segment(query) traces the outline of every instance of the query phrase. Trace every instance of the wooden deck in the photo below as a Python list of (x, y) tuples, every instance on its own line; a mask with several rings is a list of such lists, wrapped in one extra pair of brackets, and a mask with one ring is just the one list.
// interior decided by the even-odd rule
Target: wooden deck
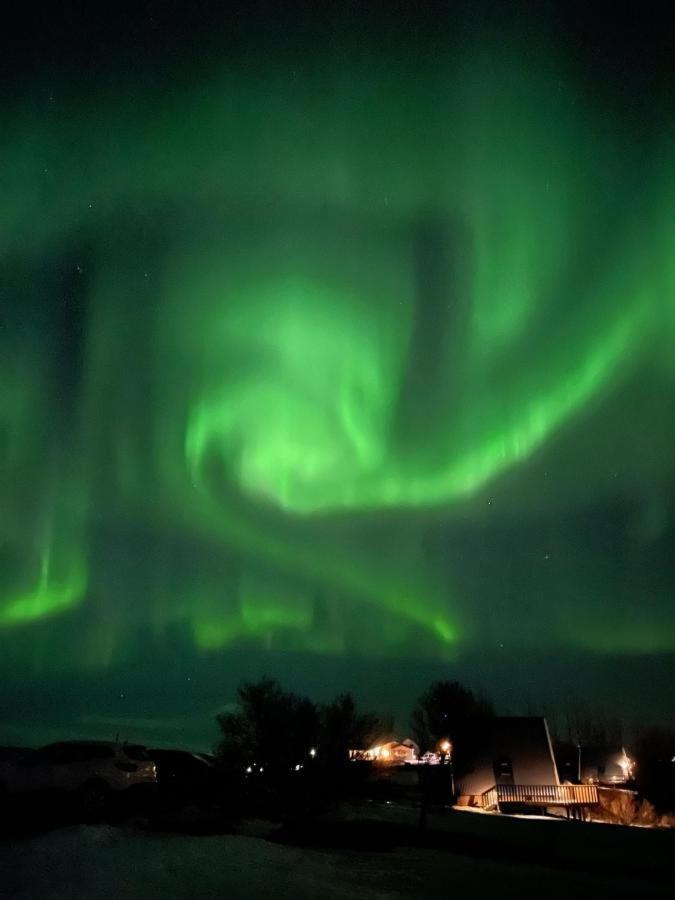
[(495, 785), (481, 795), (483, 809), (498, 809), (504, 804), (530, 805), (539, 807), (556, 805), (565, 807), (578, 806), (588, 806), (598, 803), (598, 792), (596, 785)]

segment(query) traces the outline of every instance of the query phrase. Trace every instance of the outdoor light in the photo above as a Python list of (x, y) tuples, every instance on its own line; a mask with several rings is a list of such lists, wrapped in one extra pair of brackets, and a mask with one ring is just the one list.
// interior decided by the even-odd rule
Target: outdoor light
[(317, 752), (316, 748), (311, 748), (309, 752), (310, 757), (315, 758), (317, 754)]
[(442, 753), (449, 753), (451, 749), (452, 745), (449, 740), (445, 739), (440, 744), (440, 749)]
[(625, 752), (624, 752), (617, 762), (622, 771), (624, 779), (628, 780), (632, 777), (633, 771), (633, 762), (628, 756)]

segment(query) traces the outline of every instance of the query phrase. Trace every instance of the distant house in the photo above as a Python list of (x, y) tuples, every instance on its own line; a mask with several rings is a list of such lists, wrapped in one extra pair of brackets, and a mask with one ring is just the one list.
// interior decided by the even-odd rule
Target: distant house
[(477, 755), (470, 770), (457, 784), (459, 795), (468, 798), (480, 795), (497, 785), (558, 785), (559, 781), (547, 724), (544, 717), (496, 717), (493, 722), (485, 743)]
[(597, 787), (589, 784), (576, 785), (560, 783), (546, 720), (541, 717), (500, 717), (493, 720), (488, 734), (469, 771), (458, 782), (458, 804), (505, 812), (513, 812), (523, 808), (545, 811), (552, 807), (564, 808), (569, 816), (586, 818), (588, 808), (598, 802)]
[(401, 741), (392, 740), (379, 742), (367, 750), (349, 750), (350, 759), (360, 760), (367, 760), (388, 765), (403, 765), (407, 763), (412, 764), (417, 762), (419, 753), (418, 745), (412, 739), (407, 738)]
[(586, 747), (582, 745), (580, 750), (581, 766), (581, 782), (589, 784), (612, 785), (625, 784), (632, 780), (634, 773), (634, 763), (629, 757), (623, 747), (604, 748), (600, 747)]
[(606, 785), (624, 785), (633, 780), (635, 773), (635, 764), (622, 746), (606, 746), (565, 743), (556, 748), (556, 762), (561, 780), (577, 783)]

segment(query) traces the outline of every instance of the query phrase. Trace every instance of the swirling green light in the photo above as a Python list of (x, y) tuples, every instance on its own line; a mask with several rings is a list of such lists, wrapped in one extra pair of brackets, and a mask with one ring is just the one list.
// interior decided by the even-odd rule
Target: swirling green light
[[(246, 640), (329, 653), (396, 651), (416, 628), (427, 632), (439, 655), (481, 630), (473, 598), (456, 589), (452, 546), (438, 557), (427, 548), (436, 522), (455, 527), (465, 509), (549, 453), (555, 467), (555, 441), (584, 427), (636, 372), (661, 387), (672, 366), (675, 285), (672, 202), (673, 163), (659, 145), (638, 179), (633, 156), (604, 131), (603, 114), (579, 84), (559, 78), (554, 60), (521, 60), (497, 44), (484, 54), (467, 48), (459, 59), (409, 72), (385, 63), (364, 76), (361, 92), (334, 90), (331, 104), (318, 99), (334, 81), (321, 69), (311, 90), (291, 90), (277, 73), (256, 84), (240, 72), (214, 73), (208, 83), (119, 97), (66, 95), (63, 115), (45, 119), (24, 105), (9, 116), (3, 142), (7, 187), (2, 203), (2, 262), (16, 267), (12, 290), (34, 317), (15, 316), (0, 361), (0, 536), (21, 571), (0, 596), (0, 626), (6, 628), (100, 603), (110, 648), (142, 624), (184, 623), (200, 650), (211, 651)], [(62, 267), (65, 248), (72, 250), (87, 301), (80, 380), (76, 388), (61, 376), (70, 351), (56, 348), (46, 300), (64, 294), (62, 282), (41, 283), (43, 269)], [(153, 595), (129, 614), (104, 607), (126, 585), (99, 561), (128, 551), (133, 527), (195, 560), (172, 581), (171, 551), (150, 560), (133, 589)], [(46, 550), (38, 537), (68, 495), (89, 499), (75, 504)], [(343, 614), (317, 625), (317, 596), (331, 589)], [(352, 625), (360, 614), (377, 623), (359, 645)], [(557, 622), (555, 639), (581, 642)], [(79, 264), (83, 244), (91, 247), (91, 264)], [(516, 498), (508, 513), (517, 522), (522, 509)], [(622, 650), (631, 642), (623, 631), (615, 640)]]

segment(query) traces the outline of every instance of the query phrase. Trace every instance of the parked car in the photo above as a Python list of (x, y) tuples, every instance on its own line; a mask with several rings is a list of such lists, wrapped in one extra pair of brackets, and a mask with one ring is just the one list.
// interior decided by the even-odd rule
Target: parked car
[(63, 792), (77, 796), (83, 810), (88, 814), (95, 814), (103, 810), (113, 795), (120, 795), (132, 789), (156, 784), (157, 773), (155, 764), (140, 745), (100, 741), (65, 741), (47, 745), (39, 749), (13, 753), (0, 754), (0, 791), (12, 796), (28, 792)]
[(4, 764), (10, 764), (34, 751), (30, 748), (11, 746), (0, 746), (0, 767)]
[(149, 748), (147, 754), (156, 764), (160, 799), (168, 803), (183, 803), (210, 804), (216, 801), (220, 795), (219, 784), (219, 775), (214, 759), (207, 754), (196, 753), (184, 750), (157, 748)]
[(10, 793), (10, 787), (16, 783), (17, 777), (15, 770), (19, 761), (27, 758), (36, 751), (30, 748), (10, 746), (2, 746), (0, 749), (0, 800)]

